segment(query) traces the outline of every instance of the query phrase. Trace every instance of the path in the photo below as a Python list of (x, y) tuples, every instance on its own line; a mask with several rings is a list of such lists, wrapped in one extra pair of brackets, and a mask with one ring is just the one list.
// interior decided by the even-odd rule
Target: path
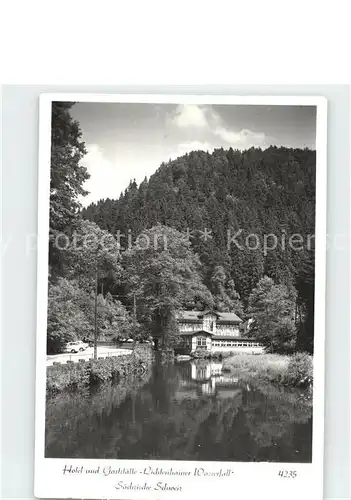
[[(51, 355), (47, 355), (46, 360), (46, 366), (51, 366), (54, 362), (65, 363), (70, 360), (76, 362), (80, 359), (84, 359), (87, 361), (94, 356), (94, 351), (93, 347), (88, 347), (85, 351), (77, 353), (67, 353)], [(132, 350), (119, 348), (111, 347), (98, 346), (97, 350), (97, 354), (98, 358), (103, 358), (111, 356), (127, 355), (131, 354)]]

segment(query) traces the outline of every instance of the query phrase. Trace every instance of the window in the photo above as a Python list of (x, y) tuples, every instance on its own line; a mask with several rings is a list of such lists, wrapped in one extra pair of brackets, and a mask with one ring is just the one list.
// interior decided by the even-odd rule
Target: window
[(197, 338), (197, 346), (200, 347), (206, 347), (206, 337), (200, 336), (198, 337)]

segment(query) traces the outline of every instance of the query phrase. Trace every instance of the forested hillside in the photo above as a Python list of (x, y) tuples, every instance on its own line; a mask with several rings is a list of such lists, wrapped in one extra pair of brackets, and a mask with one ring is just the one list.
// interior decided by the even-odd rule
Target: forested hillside
[[(252, 148), (244, 151), (218, 149), (211, 154), (198, 150), (162, 165), (149, 180), (145, 179), (138, 187), (134, 180), (117, 200), (106, 199), (91, 205), (82, 211), (83, 216), (113, 234), (119, 233), (131, 236), (133, 241), (144, 231), (158, 224), (172, 227), (189, 236), (192, 247), (199, 255), (203, 269), (205, 285), (213, 292), (218, 283), (218, 272), (222, 273), (221, 280), (224, 288), (233, 287), (239, 293), (245, 309), (247, 309), (249, 296), (263, 276), (271, 277), (275, 283), (297, 288), (296, 315), (304, 325), (313, 325), (313, 308), (315, 196), (315, 151), (272, 147), (265, 150)], [(121, 237), (122, 248), (127, 246), (127, 238)]]
[(139, 338), (160, 334), (166, 344), (177, 342), (177, 312), (184, 308), (210, 308), (222, 311), (233, 311), (244, 319), (254, 318), (250, 333), (265, 342), (271, 351), (290, 352), (297, 350), (313, 351), (314, 271), (315, 151), (272, 147), (265, 150), (252, 148), (245, 151), (217, 149), (212, 154), (195, 151), (160, 166), (149, 180), (145, 179), (139, 186), (133, 180), (118, 200), (105, 199), (82, 210), (79, 199), (86, 194), (84, 186), (89, 175), (84, 165), (85, 145), (79, 123), (72, 119), (70, 112), (73, 103), (53, 103), (52, 123), (50, 208), (48, 351), (58, 351), (67, 341), (87, 337), (116, 339), (126, 337)]

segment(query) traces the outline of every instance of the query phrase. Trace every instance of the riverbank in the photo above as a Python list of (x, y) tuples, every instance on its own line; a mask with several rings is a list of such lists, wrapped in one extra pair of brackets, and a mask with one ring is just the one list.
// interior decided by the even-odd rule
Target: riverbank
[(170, 460), (201, 461), (310, 463), (312, 447), (312, 398), (307, 398), (309, 391), (266, 382), (241, 382), (237, 377), (220, 373), (218, 363), (206, 360), (177, 363), (169, 362), (163, 363), (159, 352), (155, 354), (155, 359), (147, 372), (140, 376), (123, 377), (117, 383), (109, 382), (92, 387), (86, 386), (78, 391), (63, 391), (46, 399), (45, 458), (112, 460), (120, 459), (141, 460)]
[(121, 356), (111, 356), (107, 358), (86, 361), (82, 360), (77, 363), (69, 362), (65, 364), (59, 364), (47, 367), (47, 375), (46, 388), (48, 394), (56, 394), (63, 391), (73, 391), (88, 386), (94, 386), (105, 382), (118, 380), (132, 376), (142, 376), (147, 372), (151, 365), (153, 358), (153, 354), (150, 347), (143, 345), (139, 345), (134, 348), (132, 354)]
[(257, 355), (247, 354), (233, 355), (223, 359), (223, 371), (237, 376), (242, 380), (259, 383), (264, 382), (278, 383), (285, 386), (296, 387), (310, 387), (313, 382), (313, 357), (305, 353), (297, 353), (291, 356), (275, 354), (267, 354)]

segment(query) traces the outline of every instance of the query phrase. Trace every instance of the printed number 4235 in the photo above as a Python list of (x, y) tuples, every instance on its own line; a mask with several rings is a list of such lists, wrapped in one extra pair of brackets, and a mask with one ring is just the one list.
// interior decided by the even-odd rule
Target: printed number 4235
[(280, 470), (278, 473), (279, 476), (283, 478), (296, 478), (297, 476), (297, 471), (284, 470)]

